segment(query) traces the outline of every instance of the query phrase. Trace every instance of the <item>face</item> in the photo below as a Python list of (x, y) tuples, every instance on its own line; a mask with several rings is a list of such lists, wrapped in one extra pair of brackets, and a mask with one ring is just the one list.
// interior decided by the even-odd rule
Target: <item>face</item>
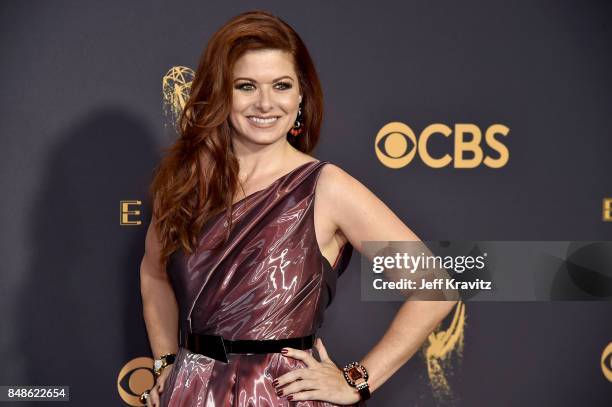
[(286, 135), (295, 122), (301, 97), (297, 75), (295, 71), (291, 54), (278, 50), (267, 49), (261, 50), (248, 51), (236, 61), (233, 72), (232, 106), (230, 120), (235, 132), (234, 137), (258, 144), (270, 144), (276, 142), (282, 142), (286, 139)]

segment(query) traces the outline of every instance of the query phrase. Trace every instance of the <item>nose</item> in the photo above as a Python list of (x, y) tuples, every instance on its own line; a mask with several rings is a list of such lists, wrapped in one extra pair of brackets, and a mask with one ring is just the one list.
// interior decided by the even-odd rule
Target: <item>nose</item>
[(256, 103), (256, 108), (261, 111), (264, 112), (270, 111), (273, 107), (271, 91), (267, 86), (260, 86), (258, 97)]

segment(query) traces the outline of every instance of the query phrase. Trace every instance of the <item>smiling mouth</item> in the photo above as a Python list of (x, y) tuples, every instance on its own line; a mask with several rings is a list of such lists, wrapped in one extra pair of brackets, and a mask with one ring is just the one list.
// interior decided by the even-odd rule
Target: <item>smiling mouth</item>
[(263, 116), (247, 116), (248, 119), (253, 122), (257, 124), (270, 124), (276, 122), (279, 117), (280, 116), (261, 117)]

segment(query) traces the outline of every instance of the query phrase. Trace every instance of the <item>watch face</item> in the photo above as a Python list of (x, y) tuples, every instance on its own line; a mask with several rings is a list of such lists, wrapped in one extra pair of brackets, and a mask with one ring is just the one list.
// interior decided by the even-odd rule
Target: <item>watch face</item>
[(348, 374), (351, 380), (355, 381), (361, 378), (363, 378), (363, 374), (361, 372), (357, 367), (352, 367), (352, 368), (348, 370)]

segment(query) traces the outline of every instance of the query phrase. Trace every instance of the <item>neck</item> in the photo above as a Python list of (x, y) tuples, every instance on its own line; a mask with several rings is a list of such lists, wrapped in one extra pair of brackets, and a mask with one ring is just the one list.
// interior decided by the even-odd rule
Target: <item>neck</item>
[(288, 161), (297, 155), (298, 151), (285, 140), (281, 140), (281, 142), (263, 146), (260, 145), (255, 149), (244, 148), (244, 146), (235, 146), (236, 156), (239, 163), (239, 178), (242, 183), (254, 178), (257, 179), (281, 172), (286, 166)]

